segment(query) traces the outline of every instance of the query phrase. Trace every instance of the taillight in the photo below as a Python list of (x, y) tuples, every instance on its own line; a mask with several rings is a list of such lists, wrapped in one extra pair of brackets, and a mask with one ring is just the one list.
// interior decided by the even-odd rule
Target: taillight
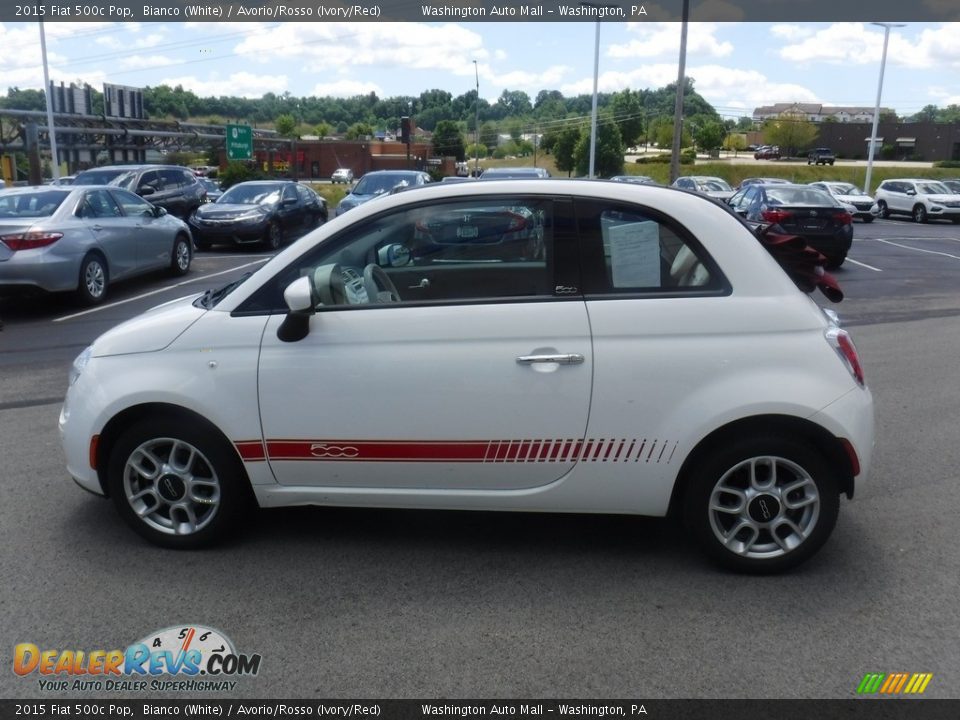
[(525, 217), (516, 213), (510, 212), (506, 212), (510, 220), (507, 232), (515, 232), (524, 229), (527, 225), (527, 221)]
[(63, 237), (63, 233), (39, 231), (31, 232), (0, 236), (0, 240), (13, 251), (33, 249), (47, 246), (52, 244)]
[(793, 213), (788, 211), (775, 209), (762, 210), (761, 215), (765, 221), (776, 224), (778, 224), (792, 217)]
[(840, 224), (845, 225), (852, 224), (853, 220), (853, 216), (849, 212), (845, 211), (840, 211), (833, 214), (834, 219)]
[(830, 327), (825, 334), (826, 338), (844, 362), (848, 369), (859, 385), (864, 386), (865, 382), (863, 369), (859, 360), (858, 353), (848, 332), (837, 327)]

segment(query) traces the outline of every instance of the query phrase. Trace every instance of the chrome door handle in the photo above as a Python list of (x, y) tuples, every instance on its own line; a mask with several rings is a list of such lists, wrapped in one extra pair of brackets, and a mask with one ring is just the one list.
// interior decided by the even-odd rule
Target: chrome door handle
[(408, 289), (425, 289), (430, 287), (430, 281), (426, 278), (422, 278), (418, 284), (412, 286), (408, 286)]
[(98, 232), (103, 230), (103, 227), (99, 224), (91, 226), (91, 229)]
[(536, 363), (554, 363), (564, 365), (570, 365), (581, 364), (585, 361), (582, 354), (573, 354), (529, 355), (516, 357), (516, 363), (523, 365), (528, 365)]

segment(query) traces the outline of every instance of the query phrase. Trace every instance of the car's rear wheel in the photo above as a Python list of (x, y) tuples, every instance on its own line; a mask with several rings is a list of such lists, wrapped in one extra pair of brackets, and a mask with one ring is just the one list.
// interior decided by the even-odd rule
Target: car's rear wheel
[(109, 274), (106, 262), (99, 253), (89, 253), (81, 263), (77, 293), (80, 302), (86, 305), (94, 305), (102, 302), (106, 295), (109, 284)]
[(250, 496), (244, 471), (237, 455), (215, 430), (196, 420), (161, 416), (138, 421), (118, 439), (109, 457), (108, 480), (110, 495), (120, 514), (134, 530), (149, 541), (165, 547), (182, 549), (202, 547), (219, 541), (236, 526)]
[(190, 241), (186, 236), (178, 235), (175, 240), (171, 256), (171, 264), (170, 268), (173, 275), (180, 276), (185, 275), (189, 270), (192, 259), (192, 253)]
[(863, 222), (866, 223), (872, 223), (874, 219), (873, 215), (863, 216)]
[(888, 207), (885, 201), (881, 200), (882, 201), (878, 201), (878, 206), (881, 217), (886, 219), (890, 217), (890, 212)]
[(914, 206), (912, 213), (913, 220), (917, 223), (925, 223), (928, 221), (928, 217), (926, 209), (923, 205), (917, 204), (919, 205)]
[(820, 452), (799, 440), (790, 437), (762, 436), (732, 442), (716, 448), (694, 472), (685, 497), (685, 520), (707, 553), (725, 567), (742, 572), (771, 573), (794, 567), (811, 557), (827, 540), (836, 522), (839, 506), (838, 484), (833, 471)]

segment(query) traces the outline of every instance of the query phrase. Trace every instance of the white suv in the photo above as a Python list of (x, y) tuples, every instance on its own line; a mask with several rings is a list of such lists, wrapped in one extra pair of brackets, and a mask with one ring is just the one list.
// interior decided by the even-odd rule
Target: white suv
[(924, 223), (931, 219), (942, 218), (951, 220), (955, 223), (960, 223), (960, 194), (954, 193), (939, 181), (924, 179), (888, 179), (881, 183), (876, 192), (875, 196), (880, 214), (885, 218), (893, 214), (910, 215), (916, 223)]
[(493, 180), (474, 183), (444, 183), (385, 195), (325, 224), (281, 252), (251, 276), (156, 308), (100, 336), (74, 363), (60, 421), (68, 471), (84, 489), (111, 497), (123, 519), (156, 544), (177, 548), (207, 545), (241, 522), (248, 499), (265, 506), (314, 505), (627, 514), (682, 517), (710, 555), (729, 567), (758, 573), (782, 570), (809, 558), (828, 538), (838, 516), (840, 494), (851, 497), (868, 476), (873, 443), (872, 400), (851, 338), (794, 283), (736, 214), (706, 197), (663, 187), (570, 180)]

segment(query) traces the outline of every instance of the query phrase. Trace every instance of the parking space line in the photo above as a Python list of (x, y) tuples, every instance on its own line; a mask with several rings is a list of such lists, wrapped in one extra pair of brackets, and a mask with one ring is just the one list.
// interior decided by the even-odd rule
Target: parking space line
[(882, 270), (862, 262), (857, 261), (847, 256), (846, 262), (852, 263), (859, 266), (878, 272), (882, 272)]
[(135, 296), (104, 305), (99, 306), (58, 318), (55, 319), (51, 322), (60, 322), (87, 315), (92, 313), (111, 308), (167, 291), (175, 288), (229, 273), (248, 267), (266, 262), (270, 258), (265, 258), (225, 270), (186, 280)]
[(912, 247), (887, 240), (876, 238), (875, 241), (909, 250), (948, 257), (955, 259), (960, 260), (960, 255), (956, 255), (944, 252)]

